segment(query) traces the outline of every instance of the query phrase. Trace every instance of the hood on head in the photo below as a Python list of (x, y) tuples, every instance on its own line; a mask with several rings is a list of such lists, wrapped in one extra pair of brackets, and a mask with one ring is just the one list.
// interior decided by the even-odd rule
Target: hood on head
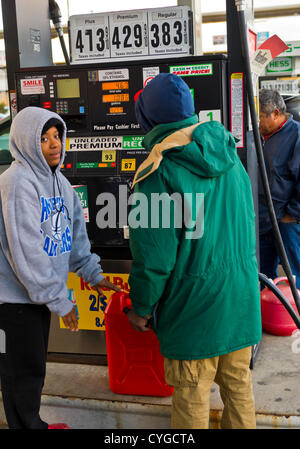
[(232, 134), (220, 123), (215, 121), (209, 121), (201, 124), (195, 128), (192, 134), (192, 139), (190, 143), (177, 151), (168, 153), (167, 156), (173, 159), (178, 163), (197, 175), (206, 178), (217, 177), (223, 174), (232, 168), (236, 163), (238, 158), (236, 148), (236, 141)]
[(194, 102), (188, 86), (179, 76), (169, 73), (161, 73), (151, 80), (142, 91), (139, 96), (136, 103), (135, 110), (137, 121), (144, 130), (148, 132), (157, 125), (182, 121), (194, 115)]
[(42, 108), (30, 106), (21, 110), (15, 117), (12, 122), (9, 140), (11, 154), (16, 161), (22, 162), (26, 161), (31, 167), (33, 169), (48, 175), (51, 170), (42, 153), (41, 144), (41, 137), (43, 128), (49, 120), (55, 119), (62, 142), (62, 153), (60, 163), (58, 167), (60, 167), (63, 162), (65, 155), (66, 127), (65, 123), (58, 114)]

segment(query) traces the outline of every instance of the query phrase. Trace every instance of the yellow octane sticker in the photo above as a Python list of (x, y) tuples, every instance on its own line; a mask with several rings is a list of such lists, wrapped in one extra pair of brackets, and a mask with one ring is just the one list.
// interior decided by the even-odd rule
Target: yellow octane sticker
[(135, 171), (136, 169), (136, 160), (134, 159), (122, 159), (121, 167), (121, 171)]
[(102, 150), (102, 162), (115, 162), (116, 160), (116, 151), (114, 150)]

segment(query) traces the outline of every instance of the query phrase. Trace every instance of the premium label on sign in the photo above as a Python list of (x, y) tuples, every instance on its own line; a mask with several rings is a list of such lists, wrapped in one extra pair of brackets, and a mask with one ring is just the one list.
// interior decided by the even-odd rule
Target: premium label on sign
[(111, 38), (110, 42), (111, 50), (111, 58), (127, 58), (131, 56), (135, 57), (144, 56), (148, 56), (148, 49), (147, 44), (148, 40), (147, 31), (147, 11), (129, 11), (126, 13), (118, 13), (110, 15), (110, 34)]
[(93, 150), (114, 149), (122, 149), (122, 136), (112, 137), (107, 137), (101, 136), (103, 137), (76, 137), (67, 139), (67, 151), (89, 151)]
[(177, 66), (171, 66), (169, 69), (171, 74), (172, 73), (181, 76), (195, 76), (208, 75), (212, 75), (213, 73), (213, 68), (212, 64), (198, 64), (194, 65), (190, 65), (186, 66), (181, 65)]
[(70, 17), (70, 40), (71, 62), (73, 64), (88, 62), (116, 60), (160, 57), (173, 54), (185, 56), (193, 54), (192, 17), (191, 7), (185, 6), (175, 6), (171, 8), (163, 8), (144, 10), (123, 11), (111, 13), (79, 15)]

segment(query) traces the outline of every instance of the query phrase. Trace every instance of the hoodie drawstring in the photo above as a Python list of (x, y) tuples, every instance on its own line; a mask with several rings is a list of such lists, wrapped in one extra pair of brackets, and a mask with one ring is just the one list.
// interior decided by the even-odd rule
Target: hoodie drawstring
[[(58, 229), (58, 223), (60, 215), (63, 211), (65, 209), (67, 213), (67, 217), (71, 224), (71, 220), (67, 206), (61, 200), (61, 205), (59, 209), (57, 209), (55, 201), (55, 208), (56, 212), (58, 212), (56, 219), (55, 230), (56, 233)], [(55, 179), (56, 181), (56, 182), (59, 194), (61, 199), (62, 199), (61, 191), (60, 188), (56, 172), (55, 170), (53, 173), (53, 195), (55, 200)]]

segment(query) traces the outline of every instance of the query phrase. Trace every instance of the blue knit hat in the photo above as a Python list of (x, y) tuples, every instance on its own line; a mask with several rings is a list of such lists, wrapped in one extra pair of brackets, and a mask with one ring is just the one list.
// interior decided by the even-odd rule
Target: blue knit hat
[(146, 85), (139, 96), (135, 106), (135, 111), (137, 120), (141, 127), (147, 132), (159, 124), (175, 122), (181, 121), (194, 115), (194, 102), (188, 86), (179, 76), (169, 73), (160, 73)]

